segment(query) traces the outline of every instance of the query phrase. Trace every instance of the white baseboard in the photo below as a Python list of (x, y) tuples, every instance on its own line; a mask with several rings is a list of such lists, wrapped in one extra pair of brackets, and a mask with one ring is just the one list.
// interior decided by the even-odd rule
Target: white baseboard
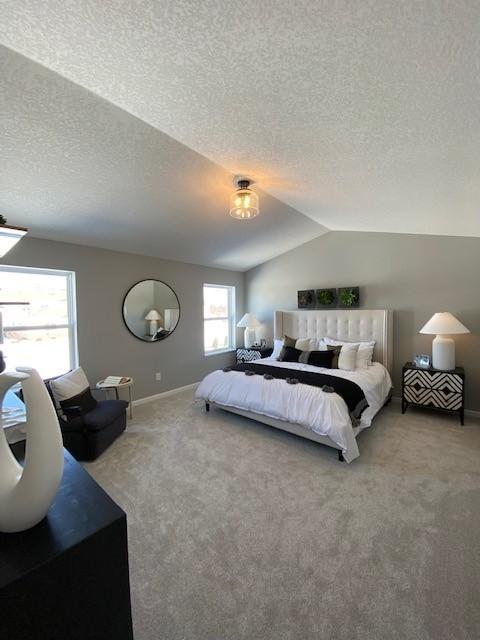
[(469, 416), (471, 417), (480, 418), (480, 411), (472, 410), (465, 409), (464, 413)]
[[(464, 413), (467, 417), (468, 416), (476, 418), (480, 418), (480, 411), (474, 410), (465, 409)], [(397, 396), (392, 396), (392, 402), (399, 403), (401, 403), (401, 397)]]
[(188, 385), (173, 389), (150, 396), (133, 400), (132, 404), (135, 406), (145, 404), (171, 396), (196, 387), (200, 382), (196, 382)]

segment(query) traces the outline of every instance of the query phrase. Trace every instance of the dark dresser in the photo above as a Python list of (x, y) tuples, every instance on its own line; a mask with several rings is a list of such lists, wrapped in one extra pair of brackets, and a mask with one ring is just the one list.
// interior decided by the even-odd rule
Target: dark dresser
[[(32, 529), (17, 534), (0, 534), (0, 638), (7, 640), (133, 640), (130, 597), (126, 515), (69, 453), (64, 451), (65, 465), (61, 486), (46, 518)], [(24, 443), (16, 443), (12, 448), (17, 458), (22, 459)]]
[(403, 366), (402, 375), (402, 413), (404, 413), (409, 405), (420, 406), (458, 413), (462, 426), (464, 423), (465, 372), (461, 366), (449, 371), (436, 370), (432, 367), (426, 368), (419, 367), (410, 361)]

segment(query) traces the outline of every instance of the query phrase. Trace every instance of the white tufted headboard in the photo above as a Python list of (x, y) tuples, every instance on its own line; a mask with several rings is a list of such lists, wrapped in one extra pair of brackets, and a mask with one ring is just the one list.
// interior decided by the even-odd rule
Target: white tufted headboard
[(391, 374), (393, 361), (393, 315), (391, 310), (365, 310), (361, 309), (349, 310), (308, 310), (274, 311), (274, 339), (282, 339), (285, 334), (295, 338), (301, 338), (305, 337), (319, 339), (323, 337), (348, 341), (361, 341), (376, 340), (373, 360), (382, 363)]

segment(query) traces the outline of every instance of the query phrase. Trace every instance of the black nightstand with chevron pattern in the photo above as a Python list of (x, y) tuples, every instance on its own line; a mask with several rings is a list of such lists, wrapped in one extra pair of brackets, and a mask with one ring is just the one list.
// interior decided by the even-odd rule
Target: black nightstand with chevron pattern
[(268, 357), (273, 353), (273, 348), (250, 347), (252, 348), (236, 348), (236, 360), (237, 364), (242, 363), (248, 362)]
[(417, 367), (414, 363), (408, 362), (403, 366), (402, 385), (402, 414), (406, 411), (409, 405), (419, 406), (455, 412), (459, 413), (461, 424), (464, 425), (465, 372), (461, 366), (449, 371), (441, 371), (431, 367), (427, 368)]

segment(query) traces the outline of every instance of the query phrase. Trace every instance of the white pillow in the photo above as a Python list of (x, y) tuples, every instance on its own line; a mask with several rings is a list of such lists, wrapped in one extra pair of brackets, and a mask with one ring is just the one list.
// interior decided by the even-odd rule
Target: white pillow
[(375, 340), (370, 342), (361, 342), (358, 349), (357, 356), (356, 367), (365, 369), (372, 365), (373, 354), (375, 345)]
[(357, 344), (359, 345), (357, 353), (356, 363), (356, 367), (361, 369), (366, 368), (372, 364), (373, 353), (375, 345), (375, 341), (367, 341), (355, 343), (337, 340), (326, 337), (322, 340), (324, 340), (325, 344), (336, 346), (342, 346), (346, 344)]
[(322, 351), (326, 351), (327, 349), (327, 343), (325, 342), (326, 338), (320, 338), (320, 339), (316, 341), (316, 345), (315, 350)]
[(77, 395), (89, 388), (89, 383), (82, 368), (78, 367), (68, 373), (49, 382), (52, 393), (57, 404), (58, 407), (61, 401), (64, 401)]
[(270, 357), (275, 359), (278, 358), (283, 347), (283, 340), (281, 339), (275, 339), (274, 342), (274, 346), (272, 354)]
[(295, 344), (295, 348), (304, 351), (310, 351), (315, 349), (316, 341), (309, 338), (300, 338), (298, 339), (297, 339)]
[[(295, 348), (304, 351), (310, 351), (315, 350), (317, 345), (317, 341), (313, 339), (307, 338), (298, 338), (295, 344)], [(274, 346), (272, 354), (270, 357), (274, 359), (278, 358), (285, 342), (281, 339), (274, 339)]]
[(351, 371), (355, 370), (356, 366), (356, 361), (359, 345), (358, 343), (346, 343), (341, 346), (341, 348), (338, 360), (338, 368), (344, 370)]

